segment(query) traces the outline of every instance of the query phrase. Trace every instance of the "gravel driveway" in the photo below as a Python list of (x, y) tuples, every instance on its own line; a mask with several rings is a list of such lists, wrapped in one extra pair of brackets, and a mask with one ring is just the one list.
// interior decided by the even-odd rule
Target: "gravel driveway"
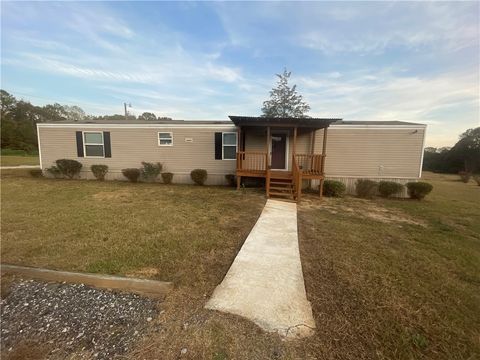
[(87, 358), (110, 359), (116, 355), (126, 354), (132, 346), (150, 327), (150, 323), (159, 311), (158, 301), (131, 294), (111, 292), (82, 285), (59, 283), (47, 283), (31, 280), (19, 280), (12, 283), (9, 294), (1, 302), (1, 316), (2, 320), (1, 337), (1, 347), (4, 355), (14, 351), (16, 345), (26, 341), (32, 341), (49, 344), (52, 349), (49, 356), (58, 357), (62, 353), (70, 354), (76, 352)]

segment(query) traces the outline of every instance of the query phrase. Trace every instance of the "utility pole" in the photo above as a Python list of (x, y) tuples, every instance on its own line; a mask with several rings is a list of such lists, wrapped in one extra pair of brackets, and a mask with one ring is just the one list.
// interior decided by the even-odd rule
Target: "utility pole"
[(124, 103), (124, 108), (125, 116), (125, 120), (128, 120), (128, 113), (127, 106), (131, 108), (132, 107), (130, 102), (129, 104), (128, 102), (128, 105), (125, 101)]

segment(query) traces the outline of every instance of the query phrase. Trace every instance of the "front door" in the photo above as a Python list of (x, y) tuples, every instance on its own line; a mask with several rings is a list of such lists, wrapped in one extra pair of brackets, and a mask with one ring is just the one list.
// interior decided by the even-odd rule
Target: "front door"
[(286, 144), (287, 134), (283, 133), (272, 133), (271, 140), (271, 169), (286, 169)]

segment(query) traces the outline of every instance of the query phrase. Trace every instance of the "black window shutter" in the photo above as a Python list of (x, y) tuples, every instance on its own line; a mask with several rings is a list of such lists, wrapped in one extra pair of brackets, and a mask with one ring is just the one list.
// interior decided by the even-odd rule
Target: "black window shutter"
[(220, 132), (215, 132), (215, 159), (218, 160), (222, 160), (222, 133)]
[(84, 157), (83, 138), (83, 136), (82, 131), (76, 131), (76, 136), (77, 152), (77, 156), (80, 157)]
[(105, 158), (111, 158), (111, 145), (110, 132), (103, 132), (104, 144), (104, 152)]

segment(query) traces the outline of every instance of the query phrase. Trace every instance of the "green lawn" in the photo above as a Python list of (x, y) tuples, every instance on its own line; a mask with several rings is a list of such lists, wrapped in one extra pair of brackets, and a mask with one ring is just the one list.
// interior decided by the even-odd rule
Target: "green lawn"
[(432, 194), (423, 201), (377, 199), (373, 201), (350, 198), (325, 200), (324, 205), (319, 207), (312, 201), (305, 201), (300, 207), (300, 244), (307, 291), (319, 328), (316, 342), (306, 342), (306, 353), (327, 359), (329, 353), (348, 358), (398, 358), (471, 359), (480, 357), (480, 187), (474, 183), (464, 184), (454, 176), (426, 174), (425, 178), (435, 186)]
[(116, 274), (129, 274), (184, 283), (193, 283), (197, 281), (220, 280), (259, 215), (265, 200), (259, 191), (238, 192), (228, 187), (209, 187), (118, 182), (101, 182), (97, 181), (38, 179), (17, 175), (27, 173), (18, 169), (3, 173), (1, 210), (2, 262), (59, 269)]
[(424, 201), (385, 199), (363, 200), (352, 197), (319, 201), (316, 196), (305, 195), (299, 207), (299, 241), (307, 295), (312, 304), (317, 330), (314, 336), (302, 340), (285, 342), (276, 335), (265, 333), (252, 323), (239, 317), (206, 310), (202, 306), (222, 279), (259, 214), (265, 200), (263, 192), (250, 189), (237, 192), (228, 188), (110, 182), (53, 180), (29, 178), (25, 170), (2, 173), (2, 261), (35, 266), (133, 275), (174, 281), (177, 287), (160, 306), (165, 311), (154, 321), (157, 331), (144, 338), (128, 357), (134, 359), (178, 359), (181, 348), (187, 348), (186, 359), (474, 359), (480, 358), (480, 185), (462, 183), (453, 176), (426, 174), (435, 189)]
[(1, 166), (9, 166), (28, 165), (39, 165), (39, 157), (35, 155), (29, 156), (23, 156), (3, 155), (1, 156), (0, 157), (0, 162)]

